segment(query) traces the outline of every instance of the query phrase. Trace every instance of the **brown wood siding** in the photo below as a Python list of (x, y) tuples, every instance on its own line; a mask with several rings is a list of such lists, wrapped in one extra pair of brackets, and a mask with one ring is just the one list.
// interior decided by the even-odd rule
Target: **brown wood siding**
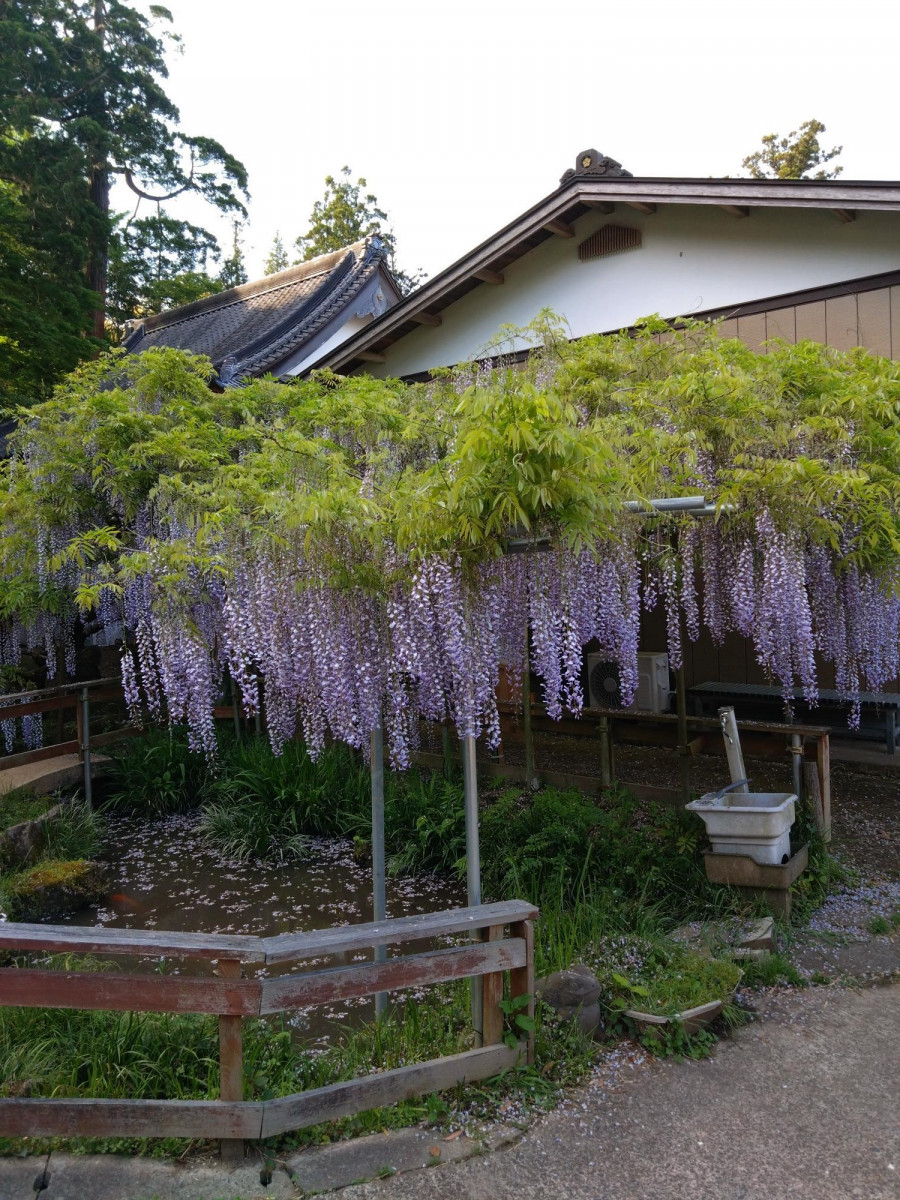
[(757, 352), (763, 350), (767, 335), (766, 326), (766, 314), (761, 313), (739, 318), (737, 322), (737, 336), (751, 349)]
[(895, 358), (900, 358), (900, 286), (891, 286), (890, 291), (891, 333), (891, 355)]
[(857, 297), (858, 321), (858, 342), (873, 354), (890, 358), (892, 351), (891, 326), (891, 300), (890, 289), (885, 288), (876, 291), (860, 293)]
[(818, 341), (840, 350), (847, 350), (860, 346), (877, 355), (900, 358), (900, 285), (832, 297), (723, 320), (719, 326), (722, 337), (740, 337), (752, 350), (764, 350), (766, 341), (780, 339), (792, 343), (802, 340)]
[(796, 315), (794, 306), (788, 308), (772, 310), (766, 313), (766, 335), (768, 339), (780, 339), (792, 343), (796, 342)]
[(825, 301), (817, 301), (796, 306), (795, 312), (796, 322), (796, 337), (798, 341), (811, 340), (826, 343)]

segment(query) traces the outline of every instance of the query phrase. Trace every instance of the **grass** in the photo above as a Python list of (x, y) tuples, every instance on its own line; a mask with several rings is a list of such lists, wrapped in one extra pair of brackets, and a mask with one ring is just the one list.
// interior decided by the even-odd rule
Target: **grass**
[(35, 864), (21, 865), (0, 875), (0, 903), (10, 919), (32, 919), (26, 915), (16, 917), (17, 913), (26, 913), (32, 902), (31, 898), (37, 889), (46, 885), (67, 884), (70, 880), (77, 890), (82, 875), (89, 882), (97, 877), (95, 870), (85, 865), (99, 852), (103, 828), (103, 819), (97, 812), (90, 809), (79, 796), (63, 805), (62, 812), (45, 826), (45, 842), (41, 856)]
[(0, 799), (0, 830), (4, 830), (14, 825), (37, 818), (58, 802), (55, 797), (37, 796), (28, 788), (20, 788), (5, 793)]
[[(624, 1007), (669, 1014), (731, 995), (743, 969), (746, 985), (804, 982), (780, 957), (735, 963), (697, 955), (668, 937), (678, 923), (756, 911), (734, 892), (709, 885), (702, 867), (700, 824), (679, 808), (638, 801), (619, 789), (599, 803), (577, 792), (528, 792), (502, 786), (482, 789), (481, 834), (484, 893), (487, 898), (517, 895), (542, 909), (535, 940), (536, 974), (541, 975), (584, 961), (599, 974), (609, 1029), (622, 1032)], [(131, 743), (119, 753), (108, 793), (112, 812), (122, 808), (152, 817), (201, 805), (206, 835), (233, 858), (283, 862), (304, 856), (311, 835), (342, 836), (364, 848), (370, 835), (370, 778), (367, 764), (343, 746), (329, 747), (314, 764), (301, 744), (289, 743), (277, 758), (260, 739), (222, 736), (219, 770), (213, 775), (180, 735), (165, 731)], [(7, 1094), (215, 1098), (218, 1086), (218, 1044), (214, 1019), (204, 1017), (0, 1009), (0, 1091)], [(283, 1095), (471, 1047), (467, 983), (442, 985), (397, 1006), (384, 1022), (355, 1029), (337, 1027), (327, 1046), (303, 1047), (282, 1020), (248, 1020), (243, 1024), (247, 1099)], [(599, 1051), (571, 1024), (560, 1023), (546, 1010), (537, 1029), (537, 1064), (494, 1080), (298, 1132), (279, 1145), (298, 1146), (427, 1120), (452, 1125), (551, 1106), (560, 1089), (581, 1079)], [(386, 846), (393, 871), (462, 871), (466, 832), (461, 785), (436, 773), (414, 771), (385, 777)], [(795, 913), (809, 911), (841, 876), (810, 829), (799, 826), (800, 837), (811, 841), (812, 870), (795, 898)], [(708, 1031), (689, 1040), (677, 1024), (661, 1038), (644, 1037), (647, 1047), (659, 1053), (703, 1055), (716, 1039)], [(174, 1151), (180, 1143), (80, 1139), (78, 1149)], [(92, 837), (88, 817), (73, 810), (66, 838)]]
[[(25, 1009), (1, 1009), (0, 1020), (0, 1095), (133, 1098), (216, 1099), (218, 1095), (218, 1033), (214, 1017)], [(244, 1021), (245, 1098), (260, 1099), (289, 1094), (471, 1048), (467, 981), (435, 987), (426, 998), (413, 997), (390, 1011), (384, 1021), (354, 1030), (337, 1028), (327, 1047), (299, 1048), (291, 1031), (280, 1018)], [(433, 1124), (458, 1126), (473, 1116), (508, 1114), (511, 1102), (530, 1107), (549, 1107), (559, 1086), (580, 1077), (592, 1050), (568, 1028), (545, 1027), (538, 1035), (543, 1071), (525, 1067), (473, 1087), (454, 1089), (442, 1095), (414, 1099), (294, 1133), (279, 1142), (281, 1148), (305, 1146), (430, 1120)], [(84, 1152), (146, 1152), (169, 1155), (185, 1149), (177, 1139), (54, 1139), (53, 1144)], [(46, 959), (46, 965), (68, 970), (90, 963), (69, 958)], [(0, 1138), (0, 1153), (15, 1153), (24, 1148), (22, 1142)], [(30, 1151), (37, 1152), (39, 1139), (28, 1139)], [(50, 1148), (50, 1139), (41, 1139), (39, 1148)]]

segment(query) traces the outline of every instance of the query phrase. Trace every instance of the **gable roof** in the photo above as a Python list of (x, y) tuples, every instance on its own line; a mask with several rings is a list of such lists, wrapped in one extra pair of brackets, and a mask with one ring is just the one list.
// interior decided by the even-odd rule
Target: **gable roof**
[(129, 353), (138, 353), (155, 346), (174, 347), (210, 357), (223, 385), (242, 377), (262, 374), (295, 353), (347, 307), (378, 271), (387, 272), (387, 250), (379, 238), (369, 238), (277, 273), (147, 318), (129, 335), (124, 344)]
[(635, 178), (615, 161), (591, 149), (577, 155), (575, 169), (565, 172), (556, 190), (420, 287), (370, 325), (334, 349), (315, 365), (347, 372), (371, 362), (381, 362), (386, 349), (422, 325), (441, 325), (440, 313), (476, 287), (503, 284), (503, 270), (551, 237), (573, 238), (572, 222), (592, 210), (610, 214), (619, 206), (653, 214), (660, 205), (713, 205), (740, 219), (755, 207), (820, 209), (832, 212), (836, 221), (852, 222), (856, 210), (900, 211), (900, 181), (884, 181), (678, 178)]

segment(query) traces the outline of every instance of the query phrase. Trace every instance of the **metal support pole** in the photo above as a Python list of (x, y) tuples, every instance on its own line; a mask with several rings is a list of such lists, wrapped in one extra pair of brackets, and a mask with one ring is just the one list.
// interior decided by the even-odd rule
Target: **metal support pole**
[(792, 760), (792, 785), (794, 793), (799, 799), (803, 798), (803, 787), (802, 758), (803, 754), (802, 739), (799, 734), (792, 734), (790, 751)]
[(89, 689), (84, 687), (81, 694), (82, 718), (82, 743), (81, 747), (83, 760), (85, 804), (88, 810), (92, 810), (92, 784), (90, 734), (90, 712)]
[(255, 716), (255, 733), (258, 738), (262, 736), (262, 691), (259, 676), (255, 676), (254, 679), (257, 691), (257, 702)]
[[(466, 834), (467, 901), (469, 908), (481, 905), (481, 875), (476, 754), (476, 742), (474, 737), (468, 736), (463, 739), (463, 760)], [(471, 979), (471, 1004), (472, 1022), (478, 1046), (483, 1043), (483, 999), (481, 978)]]
[(688, 745), (687, 726), (687, 709), (685, 671), (683, 664), (676, 671), (676, 689), (677, 729), (679, 764), (679, 774), (681, 797), (682, 802), (686, 804), (691, 801), (691, 771), (690, 750)]
[(232, 704), (234, 725), (237, 740), (241, 740), (240, 710), (239, 691), (233, 679), (229, 677), (229, 686)]
[[(383, 729), (380, 719), (378, 725), (372, 730), (370, 742), (371, 760), (372, 835), (373, 893), (373, 917), (376, 922), (386, 920), (386, 883), (384, 805), (384, 762)], [(375, 993), (375, 1005), (376, 1019), (382, 1018), (387, 1008), (387, 992)], [(386, 961), (387, 949), (384, 945), (374, 947), (374, 961), (379, 962)]]
[[(724, 739), (727, 759), (730, 773), (731, 782), (736, 783), (747, 778), (741, 749), (737, 724), (733, 707), (723, 707), (718, 710), (719, 717)], [(749, 786), (745, 783), (735, 791), (742, 793), (749, 793)]]

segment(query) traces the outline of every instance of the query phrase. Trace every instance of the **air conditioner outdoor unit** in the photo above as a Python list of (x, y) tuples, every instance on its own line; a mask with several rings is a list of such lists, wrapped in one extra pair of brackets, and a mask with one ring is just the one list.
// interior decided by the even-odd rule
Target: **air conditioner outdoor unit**
[[(666, 653), (644, 652), (638, 654), (638, 687), (634, 702), (628, 706), (629, 711), (640, 710), (655, 712), (663, 712), (669, 710), (669, 678), (668, 657)], [(587, 654), (588, 703), (590, 707), (609, 708), (623, 708), (618, 665), (610, 661), (601, 653)]]

